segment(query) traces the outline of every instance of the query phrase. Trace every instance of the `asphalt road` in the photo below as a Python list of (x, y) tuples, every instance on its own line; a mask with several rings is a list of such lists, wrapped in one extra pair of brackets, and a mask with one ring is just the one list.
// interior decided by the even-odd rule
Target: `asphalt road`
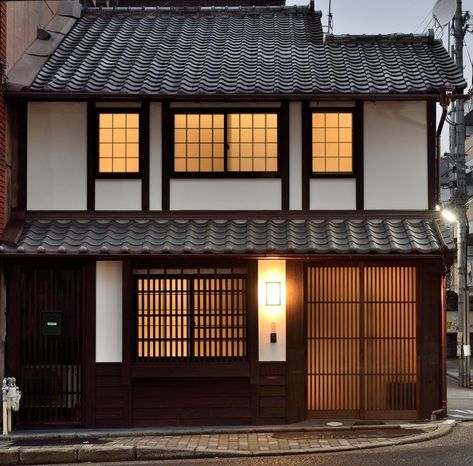
[[(151, 462), (136, 462), (137, 465), (178, 466), (190, 465), (195, 466), (308, 466), (316, 465), (339, 466), (396, 466), (400, 465), (427, 466), (473, 466), (473, 422), (466, 422), (457, 425), (449, 435), (431, 441), (414, 444), (385, 448), (370, 449), (340, 453), (285, 456), (277, 456), (253, 458), (204, 459), (182, 460)], [(104, 463), (100, 466), (120, 466), (126, 463)]]

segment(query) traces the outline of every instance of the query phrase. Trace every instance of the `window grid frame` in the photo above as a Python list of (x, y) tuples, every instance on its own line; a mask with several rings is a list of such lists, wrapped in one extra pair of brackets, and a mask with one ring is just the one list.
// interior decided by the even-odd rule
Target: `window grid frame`
[[(144, 125), (147, 124), (144, 120), (143, 107), (95, 107), (95, 115), (94, 119), (95, 135), (94, 147), (95, 151), (95, 163), (94, 167), (95, 175), (95, 179), (141, 179), (144, 173), (144, 169), (143, 165), (144, 161), (143, 153), (145, 144), (144, 139), (145, 130)], [(134, 172), (100, 172), (100, 115), (103, 114), (129, 114), (127, 113), (138, 114), (138, 122), (139, 126), (138, 131), (138, 171)]]
[[(264, 107), (259, 108), (245, 107), (233, 107), (179, 108), (170, 108), (168, 117), (170, 122), (169, 141), (169, 173), (171, 178), (281, 178), (283, 175), (282, 165), (283, 159), (282, 149), (283, 145), (282, 139), (283, 135), (283, 108), (279, 106), (277, 107)], [(175, 150), (174, 131), (175, 133), (174, 119), (175, 115), (188, 115), (190, 114), (222, 114), (224, 118), (224, 171), (218, 172), (182, 172), (176, 171), (174, 166)], [(277, 171), (268, 172), (266, 171), (228, 171), (228, 153), (229, 149), (228, 138), (228, 114), (267, 114), (272, 113), (277, 115)]]
[[(245, 273), (233, 273), (234, 269), (239, 269), (243, 267), (224, 267), (230, 269), (231, 273), (220, 273), (216, 271), (221, 267), (197, 267), (196, 273), (185, 273), (181, 268), (181, 273), (167, 273), (173, 267), (164, 269), (164, 273), (154, 273), (149, 269), (144, 273), (133, 273), (134, 300), (133, 309), (133, 323), (132, 356), (134, 364), (152, 364), (159, 363), (170, 364), (178, 362), (184, 363), (249, 362), (249, 304), (248, 300), (249, 286), (249, 271), (246, 267)], [(145, 279), (148, 283), (146, 294), (148, 303), (152, 294), (156, 292), (154, 285), (150, 288), (149, 283), (155, 280), (179, 280), (188, 284), (183, 290), (165, 290), (159, 299), (165, 299), (169, 296), (177, 296), (177, 292), (181, 292), (181, 297), (186, 296), (187, 309), (176, 316), (186, 317), (187, 339), (182, 337), (184, 331), (180, 330), (181, 337), (177, 337), (179, 327), (175, 326), (176, 338), (139, 338), (139, 319), (140, 315), (138, 307), (139, 293), (138, 282)], [(201, 330), (201, 326), (196, 326), (195, 320), (206, 315), (201, 308), (195, 309), (194, 302), (203, 296), (207, 301), (213, 293), (221, 306), (223, 295), (232, 299), (241, 293), (242, 309), (237, 308), (232, 314), (232, 320), (243, 318), (244, 325), (230, 326), (221, 326), (220, 333), (224, 329), (238, 332), (243, 331), (243, 339), (232, 337), (207, 337), (196, 337), (195, 332), (196, 328)], [(175, 348), (182, 350), (185, 345), (188, 355), (173, 356), (139, 355), (139, 344), (146, 341), (160, 344), (168, 342), (175, 342)], [(204, 344), (204, 351), (208, 351), (211, 346), (212, 341), (220, 343), (220, 351), (222, 351), (222, 342), (226, 342), (228, 351), (228, 341), (232, 349), (242, 341), (244, 355), (230, 356), (223, 356), (195, 355), (195, 343)], [(204, 287), (194, 288), (194, 281), (205, 280), (207, 279), (219, 280), (219, 287), (223, 286), (221, 280), (243, 280), (243, 286), (229, 292), (221, 289), (208, 290)], [(154, 323), (167, 316), (159, 308), (160, 313), (149, 314), (148, 318)], [(228, 317), (228, 309), (219, 309), (215, 308), (213, 316), (217, 316), (217, 310)], [(214, 269), (214, 273), (200, 273), (206, 269)], [(207, 331), (213, 327), (204, 325), (203, 329)], [(211, 292), (209, 296), (204, 295), (207, 290)], [(145, 292), (141, 291), (144, 300)], [(211, 318), (213, 314), (208, 314)], [(182, 342), (186, 343), (183, 347)], [(153, 329), (153, 333), (157, 330)]]
[[(357, 116), (356, 107), (310, 107), (308, 114), (308, 129), (309, 161), (308, 159), (309, 175), (310, 178), (339, 178), (358, 179), (358, 153), (357, 149), (358, 145), (357, 140), (357, 130), (356, 130), (358, 123), (356, 120)], [(313, 172), (313, 127), (312, 125), (313, 115), (319, 113), (350, 113), (352, 116), (352, 172)]]

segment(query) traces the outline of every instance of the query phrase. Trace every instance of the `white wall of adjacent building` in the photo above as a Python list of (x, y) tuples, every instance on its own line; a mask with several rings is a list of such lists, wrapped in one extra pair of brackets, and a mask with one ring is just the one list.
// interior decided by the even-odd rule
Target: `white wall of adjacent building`
[(27, 210), (85, 210), (87, 206), (87, 108), (86, 103), (66, 102), (29, 102), (27, 124), (28, 129), (27, 140)]

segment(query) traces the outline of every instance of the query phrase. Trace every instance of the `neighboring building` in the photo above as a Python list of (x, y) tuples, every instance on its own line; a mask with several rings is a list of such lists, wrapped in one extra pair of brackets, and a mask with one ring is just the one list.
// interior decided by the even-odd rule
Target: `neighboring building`
[(454, 242), (434, 209), (438, 195), (435, 180), (436, 103), (446, 88), (461, 93), (466, 84), (438, 40), (411, 35), (322, 37), (321, 13), (309, 7), (87, 9), (31, 81), (19, 73), (7, 93), (10, 99), (24, 103), (19, 134), (26, 135), (27, 144), (17, 159), (20, 205), (4, 233), (8, 239), (0, 247), (7, 278), (7, 373), (17, 377), (24, 396), (16, 425), (24, 427), (70, 425), (97, 427), (209, 424), (288, 423), (308, 418), (423, 419), (446, 404), (444, 361), (444, 275), (454, 252)]
[[(19, 205), (17, 184), (18, 174), (12, 166), (17, 159), (23, 140), (16, 132), (18, 127), (19, 107), (17, 103), (11, 104), (5, 97), (3, 91), (5, 86), (6, 76), (13, 68), (34, 73), (34, 62), (39, 60), (37, 72), (57, 43), (51, 35), (55, 36), (58, 23), (68, 17), (72, 6), (79, 7), (79, 1), (58, 1), (54, 0), (46, 2), (45, 1), (12, 2), (0, 1), (0, 83), (1, 87), (0, 96), (0, 232), (2, 232), (10, 216), (11, 209), (17, 210)], [(5, 309), (4, 277), (2, 269), (0, 276), (0, 380), (4, 377)], [(35, 48), (38, 44), (42, 46)]]

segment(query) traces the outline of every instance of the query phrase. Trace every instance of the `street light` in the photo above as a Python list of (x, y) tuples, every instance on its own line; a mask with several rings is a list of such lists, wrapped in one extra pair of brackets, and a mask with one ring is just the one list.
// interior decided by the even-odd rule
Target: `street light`
[(467, 253), (466, 248), (467, 230), (468, 222), (465, 229), (465, 220), (459, 219), (456, 213), (448, 209), (441, 209), (441, 216), (449, 223), (455, 224), (457, 241), (457, 256), (456, 260), (457, 274), (458, 302), (459, 326), (459, 331), (457, 334), (457, 355), (459, 359), (459, 385), (463, 387), (470, 387), (470, 357), (471, 353), (470, 340), (469, 297), (468, 289), (466, 284)]

